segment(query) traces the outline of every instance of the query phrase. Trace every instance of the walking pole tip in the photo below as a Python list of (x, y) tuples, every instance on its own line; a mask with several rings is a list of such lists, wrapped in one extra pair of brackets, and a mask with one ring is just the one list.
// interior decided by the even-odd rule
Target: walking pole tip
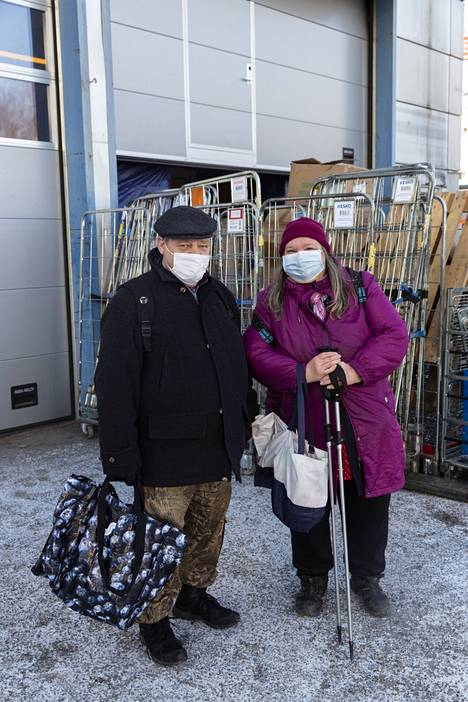
[(349, 641), (349, 642), (350, 660), (353, 661), (354, 655), (354, 645), (353, 641)]
[(338, 643), (342, 644), (342, 628), (339, 624), (337, 627), (337, 633)]

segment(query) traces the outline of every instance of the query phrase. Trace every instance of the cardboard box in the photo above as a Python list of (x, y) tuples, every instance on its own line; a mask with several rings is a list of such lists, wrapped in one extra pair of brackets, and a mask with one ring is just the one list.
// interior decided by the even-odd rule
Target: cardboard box
[(340, 161), (335, 161), (323, 163), (314, 158), (308, 158), (291, 162), (291, 171), (288, 188), (288, 196), (296, 197), (300, 196), (305, 198), (309, 195), (311, 186), (314, 180), (320, 177), (339, 173), (358, 172), (364, 169), (351, 164)]

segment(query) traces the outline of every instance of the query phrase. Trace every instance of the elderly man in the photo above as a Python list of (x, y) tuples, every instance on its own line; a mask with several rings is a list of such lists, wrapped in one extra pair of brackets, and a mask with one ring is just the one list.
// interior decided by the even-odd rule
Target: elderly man
[(173, 523), (189, 536), (189, 544), (182, 565), (159, 596), (152, 602), (140, 619), (140, 635), (152, 659), (161, 664), (170, 665), (186, 660), (187, 652), (172, 631), (168, 616), (173, 608), (173, 616), (203, 622), (213, 628), (226, 628), (238, 624), (240, 614), (222, 606), (206, 590), (214, 581), (223, 539), (226, 512), (230, 501), (232, 470), (239, 478), (239, 464), (246, 439), (246, 402), (249, 389), (248, 372), (241, 339), (238, 309), (234, 298), (226, 287), (208, 274), (212, 236), (217, 226), (215, 221), (202, 211), (191, 207), (174, 207), (156, 221), (157, 247), (150, 252), (151, 271), (121, 286), (103, 315), (100, 355), (95, 378), (99, 410), (101, 459), (104, 471), (111, 479), (132, 483), (140, 479), (144, 485), (145, 510), (156, 518)]

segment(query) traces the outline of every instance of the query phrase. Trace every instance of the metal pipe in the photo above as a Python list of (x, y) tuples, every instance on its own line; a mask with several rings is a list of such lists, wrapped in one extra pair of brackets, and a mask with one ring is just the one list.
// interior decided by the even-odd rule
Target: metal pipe
[(442, 367), (444, 354), (444, 326), (446, 301), (445, 278), (446, 244), (447, 222), (447, 206), (445, 200), (439, 195), (435, 195), (434, 199), (440, 204), (442, 212), (440, 250), (440, 270), (439, 293), (439, 323), (438, 327), (439, 331), (438, 346), (437, 369), (437, 387), (436, 410), (436, 426), (435, 455), (438, 467), (440, 468), (442, 460), (440, 435), (441, 427), (441, 414), (443, 417), (443, 395), (442, 391), (443, 371)]
[(326, 441), (328, 457), (328, 474), (329, 494), (332, 538), (334, 569), (335, 591), (336, 615), (336, 621), (338, 642), (342, 644), (342, 633), (341, 606), (339, 588), (338, 563), (337, 550), (336, 522), (334, 480), (333, 469), (332, 442), (332, 430), (330, 416), (330, 402), (324, 394), (325, 413), (326, 423)]

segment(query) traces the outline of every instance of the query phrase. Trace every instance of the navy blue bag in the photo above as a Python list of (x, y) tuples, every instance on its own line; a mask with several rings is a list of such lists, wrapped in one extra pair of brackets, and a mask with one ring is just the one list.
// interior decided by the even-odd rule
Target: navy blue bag
[(46, 577), (52, 591), (70, 608), (82, 614), (113, 625), (124, 630), (129, 628), (161, 591), (175, 570), (180, 564), (188, 542), (188, 537), (173, 525), (155, 519), (145, 512), (140, 486), (134, 486), (134, 504), (129, 506), (120, 500), (114, 488), (107, 478), (101, 486), (86, 477), (73, 475), (66, 482), (54, 512), (53, 528), (38, 560), (32, 569), (34, 575)]
[[(273, 477), (271, 498), (273, 512), (281, 522), (294, 531), (306, 533), (318, 524), (325, 515), (326, 507), (312, 508), (295, 505), (288, 497), (285, 485)], [(303, 364), (298, 364), (296, 371), (297, 384), (296, 397), (296, 408), (289, 427), (289, 431), (298, 431), (298, 454), (305, 455), (305, 428), (306, 400), (308, 391)], [(312, 426), (310, 421), (309, 428), (309, 443), (313, 446)]]

